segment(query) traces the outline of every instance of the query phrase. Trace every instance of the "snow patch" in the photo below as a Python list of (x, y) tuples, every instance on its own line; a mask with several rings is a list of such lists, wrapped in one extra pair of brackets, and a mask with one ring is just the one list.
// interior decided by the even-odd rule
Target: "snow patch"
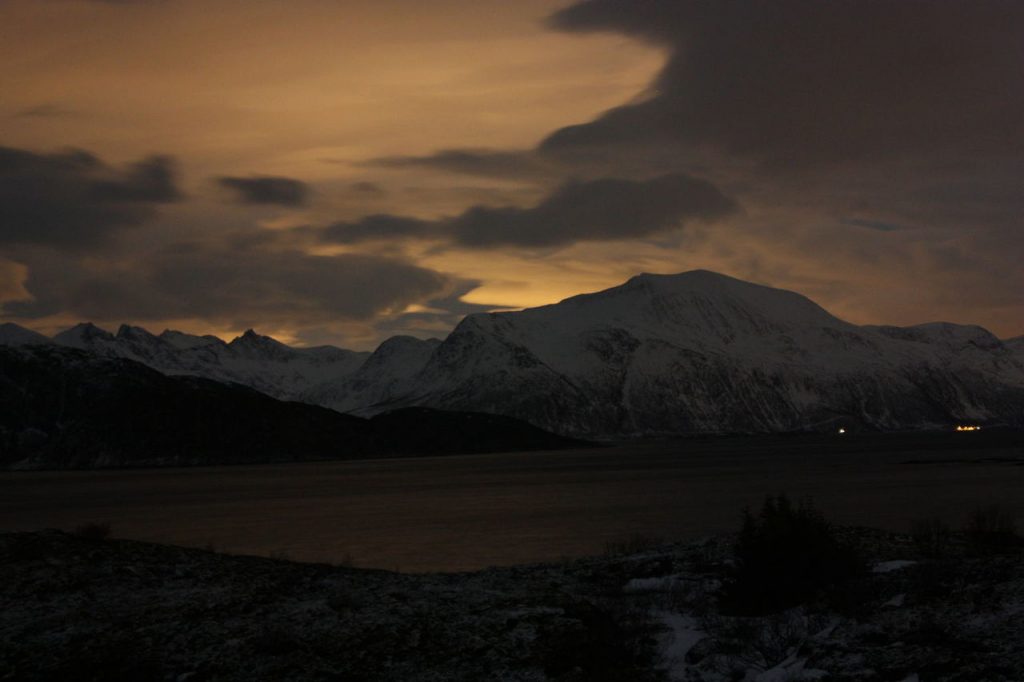
[(688, 668), (685, 658), (690, 649), (707, 635), (698, 627), (696, 619), (689, 615), (664, 611), (656, 611), (651, 614), (667, 628), (667, 632), (662, 635), (659, 639), (664, 667), (672, 682), (685, 680)]
[(911, 560), (891, 560), (877, 563), (872, 566), (872, 572), (878, 574), (887, 573), (903, 569), (912, 565), (914, 565), (918, 562)]

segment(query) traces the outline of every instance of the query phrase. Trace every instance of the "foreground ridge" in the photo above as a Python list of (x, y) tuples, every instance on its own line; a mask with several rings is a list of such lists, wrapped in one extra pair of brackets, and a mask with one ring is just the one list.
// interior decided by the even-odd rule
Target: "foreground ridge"
[(920, 556), (906, 539), (877, 531), (839, 528), (842, 537), (864, 551), (874, 570), (820, 602), (765, 616), (734, 618), (714, 606), (718, 587), (726, 575), (732, 537), (722, 537), (691, 545), (648, 546), (626, 554), (549, 564), (490, 569), (474, 573), (409, 575), (341, 566), (303, 564), (122, 540), (103, 540), (53, 531), (0, 535), (0, 597), (7, 606), (0, 613), (0, 665), (16, 679), (163, 679), (296, 680), (327, 677), (369, 680), (494, 679), (513, 681), (601, 679), (616, 680), (859, 679), (869, 672), (880, 679), (1013, 680), (1024, 678), (1024, 652), (1020, 647), (1019, 605), (1024, 597), (1024, 557), (1019, 553), (981, 559), (955, 552), (937, 560)]

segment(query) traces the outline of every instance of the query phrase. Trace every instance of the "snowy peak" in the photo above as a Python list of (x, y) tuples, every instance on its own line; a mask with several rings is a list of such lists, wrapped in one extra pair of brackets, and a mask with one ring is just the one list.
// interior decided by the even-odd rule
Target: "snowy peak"
[(208, 346), (221, 346), (226, 345), (224, 341), (217, 337), (210, 335), (199, 336), (187, 334), (179, 331), (171, 330), (165, 330), (158, 336), (161, 340), (179, 350), (186, 350)]
[(83, 349), (92, 349), (98, 342), (111, 342), (115, 340), (114, 335), (89, 322), (78, 324), (54, 336), (53, 341), (60, 345)]
[[(640, 274), (608, 290), (571, 297), (555, 304), (512, 312), (467, 315), (443, 341), (397, 336), (384, 341), (372, 354), (331, 347), (293, 348), (250, 329), (230, 342), (167, 330), (157, 337), (142, 328), (123, 325), (115, 335), (85, 323), (59, 334), (55, 341), (104, 355), (135, 359), (167, 374), (187, 374), (246, 385), (277, 398), (302, 401), (363, 415), (409, 406), (485, 412), (515, 417), (563, 434), (591, 438), (707, 432), (782, 431), (856, 424), (868, 428), (914, 428), (959, 422), (1024, 424), (1024, 338), (1001, 341), (979, 326), (933, 323), (908, 327), (852, 325), (837, 318), (803, 295), (701, 270), (672, 275)], [(0, 327), (0, 338), (24, 338), (26, 330), (7, 325)]]
[(868, 326), (864, 329), (871, 329), (890, 338), (927, 344), (942, 347), (952, 351), (980, 349), (986, 351), (997, 351), (1005, 347), (1003, 342), (986, 329), (975, 325), (962, 325), (945, 322), (935, 322), (907, 327), (885, 326)]
[(1024, 411), (1024, 365), (998, 340), (980, 327), (939, 323), (907, 328), (860, 327), (840, 320), (803, 295), (705, 271), (694, 271), (673, 275), (641, 274), (618, 286), (534, 309), (467, 316), (435, 352), (410, 389), (393, 404), (420, 404), (449, 409), (481, 409), (520, 418), (557, 432), (592, 437), (735, 431), (779, 431), (830, 426), (838, 420), (878, 428), (909, 428), (947, 424), (957, 420), (1021, 422)]
[(399, 356), (420, 355), (429, 354), (442, 342), (438, 339), (432, 338), (425, 340), (405, 335), (398, 335), (389, 338), (382, 342), (372, 354), (367, 363), (379, 364), (391, 358)]
[[(54, 337), (54, 343), (89, 351), (99, 356), (127, 358), (144, 364), (165, 374), (199, 376), (223, 382), (242, 384), (277, 398), (293, 400), (314, 386), (329, 382), (338, 382), (355, 372), (370, 354), (326, 346), (311, 348), (293, 348), (270, 337), (261, 335), (250, 329), (228, 343), (214, 336), (196, 336), (169, 329), (156, 336), (142, 327), (122, 324), (115, 335), (90, 323), (80, 323)], [(10, 325), (8, 336), (22, 338), (27, 331), (15, 333), (15, 325)]]
[[(877, 342), (873, 335), (860, 333), (860, 329), (833, 316), (811, 300), (794, 292), (758, 285), (702, 270), (672, 275), (639, 274), (623, 284), (603, 291), (572, 297), (551, 305), (521, 311), (470, 315), (462, 321), (438, 353), (455, 365), (465, 365), (464, 352), (454, 352), (453, 346), (489, 346), (496, 362), (530, 362), (542, 364), (563, 374), (584, 375), (605, 370), (609, 358), (614, 357), (625, 363), (635, 348), (644, 343), (655, 342), (698, 353), (722, 353), (753, 363), (803, 361), (798, 352), (803, 349), (816, 364), (834, 364), (841, 354), (843, 364), (859, 365)], [(479, 363), (479, 352), (471, 363)]]
[(395, 398), (411, 388), (413, 378), (424, 368), (441, 341), (437, 339), (422, 340), (411, 336), (395, 336), (384, 341), (362, 364), (354, 373), (339, 382), (328, 381), (314, 388), (302, 396), (302, 400), (326, 406), (344, 412), (358, 412)]
[(164, 341), (147, 330), (141, 327), (122, 324), (119, 328), (116, 334), (116, 340), (125, 341), (136, 344), (153, 345), (157, 346), (162, 345)]
[(641, 274), (616, 287), (599, 292), (572, 297), (552, 306), (536, 309), (555, 312), (556, 317), (571, 314), (582, 315), (590, 325), (595, 322), (593, 313), (626, 325), (655, 326), (660, 333), (673, 326), (693, 333), (703, 330), (711, 336), (720, 338), (751, 334), (758, 335), (796, 327), (849, 327), (809, 299), (794, 292), (755, 284), (704, 270), (696, 270), (673, 275)]
[(228, 348), (247, 357), (262, 357), (277, 360), (285, 360), (294, 355), (296, 350), (268, 336), (260, 335), (252, 329), (248, 329), (241, 336), (237, 337), (227, 344)]
[(401, 335), (392, 337), (382, 342), (353, 377), (354, 380), (372, 383), (385, 380), (390, 381), (400, 378), (409, 378), (419, 372), (430, 358), (437, 347), (441, 345), (441, 341), (437, 339), (422, 340), (414, 337)]

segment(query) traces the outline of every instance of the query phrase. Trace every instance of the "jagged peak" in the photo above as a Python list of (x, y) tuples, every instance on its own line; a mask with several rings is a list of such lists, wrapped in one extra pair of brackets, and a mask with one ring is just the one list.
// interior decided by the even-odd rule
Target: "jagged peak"
[(224, 341), (218, 337), (213, 335), (194, 335), (176, 330), (166, 329), (159, 334), (160, 339), (181, 350), (206, 346), (217, 345), (226, 345)]
[(281, 345), (285, 345), (268, 336), (262, 335), (256, 332), (253, 328), (249, 328), (241, 335), (232, 340), (231, 343), (245, 343), (249, 344), (273, 342), (274, 344)]
[(421, 346), (426, 347), (439, 345), (442, 340), (434, 338), (423, 339), (409, 335), (396, 335), (388, 338), (379, 344), (375, 352), (403, 347), (416, 347)]
[(146, 329), (140, 326), (134, 326), (126, 324), (121, 324), (116, 334), (116, 338), (121, 339), (140, 339), (154, 340), (158, 338)]
[(242, 335), (235, 338), (228, 344), (228, 348), (259, 351), (265, 353), (281, 354), (295, 352), (291, 347), (270, 337), (257, 333), (254, 329), (250, 328), (245, 331)]
[(57, 334), (54, 338), (57, 342), (78, 339), (87, 340), (96, 338), (100, 338), (110, 340), (115, 338), (112, 333), (95, 325), (91, 322), (81, 322)]

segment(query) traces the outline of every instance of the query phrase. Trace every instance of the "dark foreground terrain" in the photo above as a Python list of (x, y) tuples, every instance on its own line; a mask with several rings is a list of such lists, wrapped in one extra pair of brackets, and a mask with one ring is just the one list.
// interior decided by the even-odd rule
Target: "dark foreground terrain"
[(772, 680), (1007, 681), (1024, 679), (1024, 559), (1017, 550), (982, 557), (969, 552), (959, 536), (943, 537), (941, 546), (877, 531), (841, 529), (839, 535), (863, 554), (866, 570), (840, 587), (824, 591), (804, 605), (761, 616), (723, 615), (719, 604), (730, 563), (732, 538), (723, 537), (697, 544), (644, 548), (640, 541), (623, 543), (601, 558), (487, 570), (473, 573), (413, 575), (240, 556), (100, 537), (103, 533), (85, 528), (85, 535), (49, 531), (0, 535), (0, 679), (8, 680), (498, 680)]

